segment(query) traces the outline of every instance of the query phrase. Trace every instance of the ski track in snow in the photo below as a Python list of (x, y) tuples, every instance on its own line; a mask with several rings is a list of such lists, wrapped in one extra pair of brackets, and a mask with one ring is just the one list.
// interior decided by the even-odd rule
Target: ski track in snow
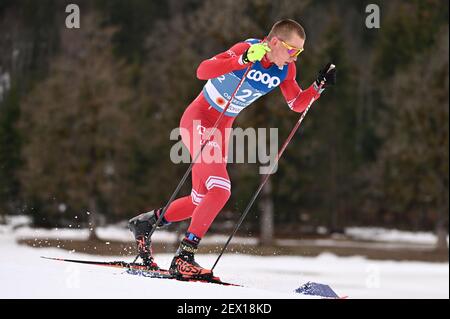
[[(229, 253), (224, 255), (215, 269), (215, 273), (224, 281), (240, 284), (246, 287), (234, 287), (192, 282), (186, 282), (129, 275), (122, 269), (67, 263), (42, 259), (41, 256), (104, 261), (121, 260), (130, 261), (134, 258), (95, 256), (77, 253), (71, 253), (66, 250), (54, 248), (34, 248), (16, 244), (17, 234), (10, 228), (2, 227), (0, 231), (0, 298), (6, 299), (11, 298), (119, 298), (176, 299), (280, 299), (315, 298), (294, 293), (294, 290), (309, 281), (327, 284), (339, 295), (353, 298), (449, 298), (449, 263), (376, 261), (357, 256), (351, 257), (339, 257), (326, 253), (313, 257), (277, 256), (264, 257)], [(196, 260), (205, 267), (211, 267), (217, 257), (216, 255), (198, 255)], [(157, 254), (155, 258), (161, 267), (167, 268), (173, 256), (169, 254)]]
[[(227, 287), (212, 284), (185, 282), (128, 275), (121, 269), (66, 263), (41, 259), (40, 256), (63, 257), (91, 260), (116, 260), (124, 258), (85, 255), (76, 253), (70, 254), (66, 251), (54, 248), (35, 249), (15, 244), (13, 240), (5, 240), (3, 237), (0, 241), (0, 270), (0, 298), (95, 298), (204, 299), (226, 298), (251, 299), (277, 299), (306, 298), (293, 291), (309, 280), (330, 285), (339, 295), (354, 298), (449, 298), (449, 276), (448, 263), (370, 261), (360, 257), (339, 257), (329, 254), (323, 254), (316, 258), (298, 257), (262, 257), (232, 254), (224, 256), (214, 272), (224, 280), (244, 285), (245, 287)], [(212, 255), (198, 255), (198, 262), (203, 265), (212, 265), (216, 257)], [(173, 255), (162, 254), (155, 256), (161, 266), (167, 267)]]

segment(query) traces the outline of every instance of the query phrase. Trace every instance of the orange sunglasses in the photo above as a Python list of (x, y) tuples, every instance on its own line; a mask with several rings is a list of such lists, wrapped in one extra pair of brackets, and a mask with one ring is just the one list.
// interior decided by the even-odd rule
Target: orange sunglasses
[(301, 48), (297, 48), (292, 46), (281, 40), (280, 40), (284, 47), (288, 50), (288, 54), (292, 57), (296, 57), (305, 49)]

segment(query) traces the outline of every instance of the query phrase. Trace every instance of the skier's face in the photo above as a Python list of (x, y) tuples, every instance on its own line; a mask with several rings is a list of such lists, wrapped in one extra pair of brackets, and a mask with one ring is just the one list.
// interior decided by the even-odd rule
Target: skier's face
[(288, 38), (282, 39), (278, 37), (274, 37), (269, 41), (269, 45), (272, 51), (268, 53), (268, 57), (270, 61), (280, 67), (297, 60), (299, 50), (303, 50), (305, 40), (301, 38), (295, 33)]

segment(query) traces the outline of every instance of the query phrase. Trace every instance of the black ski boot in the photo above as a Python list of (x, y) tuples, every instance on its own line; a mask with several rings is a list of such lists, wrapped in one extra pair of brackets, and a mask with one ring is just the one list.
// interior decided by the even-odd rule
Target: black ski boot
[(172, 261), (169, 271), (173, 276), (187, 278), (191, 277), (198, 278), (209, 278), (213, 277), (212, 271), (202, 267), (195, 261), (194, 256), (197, 250), (198, 244), (201, 239), (190, 233), (187, 233), (185, 238), (182, 241)]
[[(158, 265), (154, 261), (152, 252), (150, 236), (149, 236), (152, 229), (156, 223), (158, 219), (159, 214), (163, 209), (157, 209), (137, 216), (129, 220), (128, 228), (133, 232), (136, 242), (139, 254), (142, 260), (144, 265), (150, 270), (159, 270)], [(162, 227), (166, 225), (171, 224), (163, 219), (161, 223), (164, 225), (157, 227)]]

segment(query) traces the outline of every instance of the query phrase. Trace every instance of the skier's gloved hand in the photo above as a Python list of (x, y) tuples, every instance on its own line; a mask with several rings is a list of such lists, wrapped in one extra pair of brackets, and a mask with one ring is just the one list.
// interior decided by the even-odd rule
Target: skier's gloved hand
[(267, 43), (257, 43), (252, 45), (243, 53), (242, 57), (242, 61), (243, 63), (247, 63), (251, 62), (253, 63), (257, 61), (261, 61), (264, 56), (266, 53), (271, 51)]
[(326, 88), (326, 87), (334, 85), (336, 82), (336, 70), (335, 66), (331, 63), (327, 63), (327, 64), (324, 68), (319, 71), (317, 79), (316, 78), (315, 85), (317, 89), (322, 83), (322, 89)]

